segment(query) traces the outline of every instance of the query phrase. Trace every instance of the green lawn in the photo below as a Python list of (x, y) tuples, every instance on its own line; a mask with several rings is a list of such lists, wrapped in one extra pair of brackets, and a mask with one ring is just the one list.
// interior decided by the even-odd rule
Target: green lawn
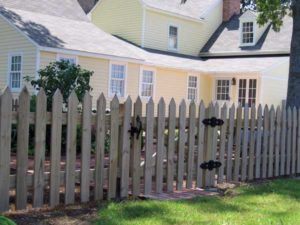
[(110, 203), (100, 206), (99, 218), (96, 224), (101, 225), (167, 225), (175, 224), (179, 225), (204, 224), (212, 224), (229, 225), (239, 224), (248, 225), (261, 224), (287, 224), (296, 225), (300, 224), (300, 180), (283, 179), (261, 185), (239, 187), (235, 190), (236, 194), (235, 197), (201, 197), (190, 200), (174, 201), (130, 201), (122, 203)]

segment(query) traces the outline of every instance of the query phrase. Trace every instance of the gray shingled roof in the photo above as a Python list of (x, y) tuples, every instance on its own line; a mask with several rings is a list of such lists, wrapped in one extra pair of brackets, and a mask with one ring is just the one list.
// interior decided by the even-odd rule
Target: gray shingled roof
[(88, 20), (83, 10), (78, 3), (77, 0), (0, 0), (0, 6), (7, 7), (7, 8), (16, 9), (34, 12), (42, 14), (57, 16), (70, 19), (77, 20), (88, 21)]
[(7, 19), (27, 35), (31, 39), (40, 46), (47, 47), (79, 51), (90, 53), (109, 55), (136, 59), (140, 59), (139, 55), (135, 54), (135, 47), (104, 32), (89, 21), (84, 21), (76, 20), (38, 13), (31, 11), (26, 11), (10, 8), (6, 8), (0, 7), (0, 13)]
[(218, 0), (188, 0), (185, 4), (181, 4), (181, 0), (143, 0), (144, 4), (145, 4), (150, 7), (165, 11), (172, 13), (178, 14), (182, 16), (190, 17), (191, 18), (200, 20), (200, 19), (205, 16), (206, 11)]
[(275, 52), (282, 51), (289, 52), (292, 33), (292, 18), (288, 16), (285, 17), (283, 22), (284, 22), (280, 32), (276, 32), (269, 26), (258, 42), (255, 46), (245, 47), (239, 47), (240, 40), (239, 39), (240, 32), (239, 29), (239, 16), (233, 16), (230, 21), (222, 24), (216, 31), (201, 51), (200, 53), (212, 53), (216, 54), (221, 53), (229, 53), (233, 52), (242, 53), (248, 51), (250, 51), (258, 54), (264, 52)]

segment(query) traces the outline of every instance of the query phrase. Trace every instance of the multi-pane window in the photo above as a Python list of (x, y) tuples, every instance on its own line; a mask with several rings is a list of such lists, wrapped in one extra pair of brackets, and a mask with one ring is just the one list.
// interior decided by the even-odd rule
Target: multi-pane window
[(196, 100), (197, 98), (198, 80), (196, 76), (189, 76), (188, 79), (188, 100)]
[(247, 103), (249, 107), (256, 104), (257, 88), (257, 80), (255, 79), (240, 79), (239, 82), (239, 90), (238, 101), (241, 105), (243, 108), (246, 104)]
[(121, 64), (113, 64), (111, 65), (110, 84), (110, 95), (116, 95), (120, 97), (124, 97), (125, 95), (125, 82), (126, 70), (126, 66)]
[(252, 44), (254, 41), (254, 26), (253, 22), (244, 22), (242, 25), (242, 43), (245, 44)]
[(169, 26), (169, 49), (172, 50), (177, 50), (178, 48), (178, 28), (174, 26)]
[(216, 85), (217, 86), (216, 89), (216, 100), (221, 101), (229, 101), (230, 99), (230, 94), (229, 96), (230, 88), (230, 80), (225, 79), (223, 80), (217, 80)]
[(141, 84), (141, 90), (140, 95), (143, 97), (153, 97), (154, 79), (154, 71), (148, 70), (144, 70), (142, 71)]
[(76, 64), (76, 57), (71, 57), (63, 56), (59, 56), (58, 59), (59, 61), (63, 61), (68, 62), (71, 64)]
[(22, 56), (20, 55), (12, 55), (10, 59), (10, 87), (13, 89), (19, 89), (21, 88), (21, 84), (22, 68)]

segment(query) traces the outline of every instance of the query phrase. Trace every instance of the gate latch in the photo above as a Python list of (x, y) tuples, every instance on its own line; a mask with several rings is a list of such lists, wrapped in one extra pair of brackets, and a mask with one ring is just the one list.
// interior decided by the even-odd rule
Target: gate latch
[(136, 119), (136, 126), (133, 126), (132, 122), (131, 125), (130, 123), (131, 127), (129, 131), (128, 129), (129, 134), (130, 132), (131, 138), (134, 138), (134, 134), (136, 134), (136, 138), (139, 139), (139, 136), (142, 130), (142, 124), (141, 120), (139, 116), (137, 116)]
[(222, 163), (217, 161), (210, 160), (210, 161), (202, 163), (200, 166), (201, 169), (206, 169), (204, 170), (208, 169), (209, 171), (213, 171), (211, 170), (218, 168), (222, 166)]
[(216, 117), (213, 117), (209, 119), (205, 119), (202, 121), (204, 125), (214, 127), (218, 126), (222, 126), (224, 123), (225, 122), (221, 119), (217, 119)]

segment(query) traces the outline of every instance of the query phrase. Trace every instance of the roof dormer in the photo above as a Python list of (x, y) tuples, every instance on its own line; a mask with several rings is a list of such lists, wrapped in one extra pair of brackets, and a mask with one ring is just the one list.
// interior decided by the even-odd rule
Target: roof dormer
[(239, 19), (240, 25), (239, 23), (240, 41), (240, 46), (243, 47), (252, 46), (256, 45), (259, 40), (268, 27), (268, 24), (261, 26), (257, 23), (257, 21), (258, 13), (254, 11), (248, 10), (242, 16), (241, 15)]

